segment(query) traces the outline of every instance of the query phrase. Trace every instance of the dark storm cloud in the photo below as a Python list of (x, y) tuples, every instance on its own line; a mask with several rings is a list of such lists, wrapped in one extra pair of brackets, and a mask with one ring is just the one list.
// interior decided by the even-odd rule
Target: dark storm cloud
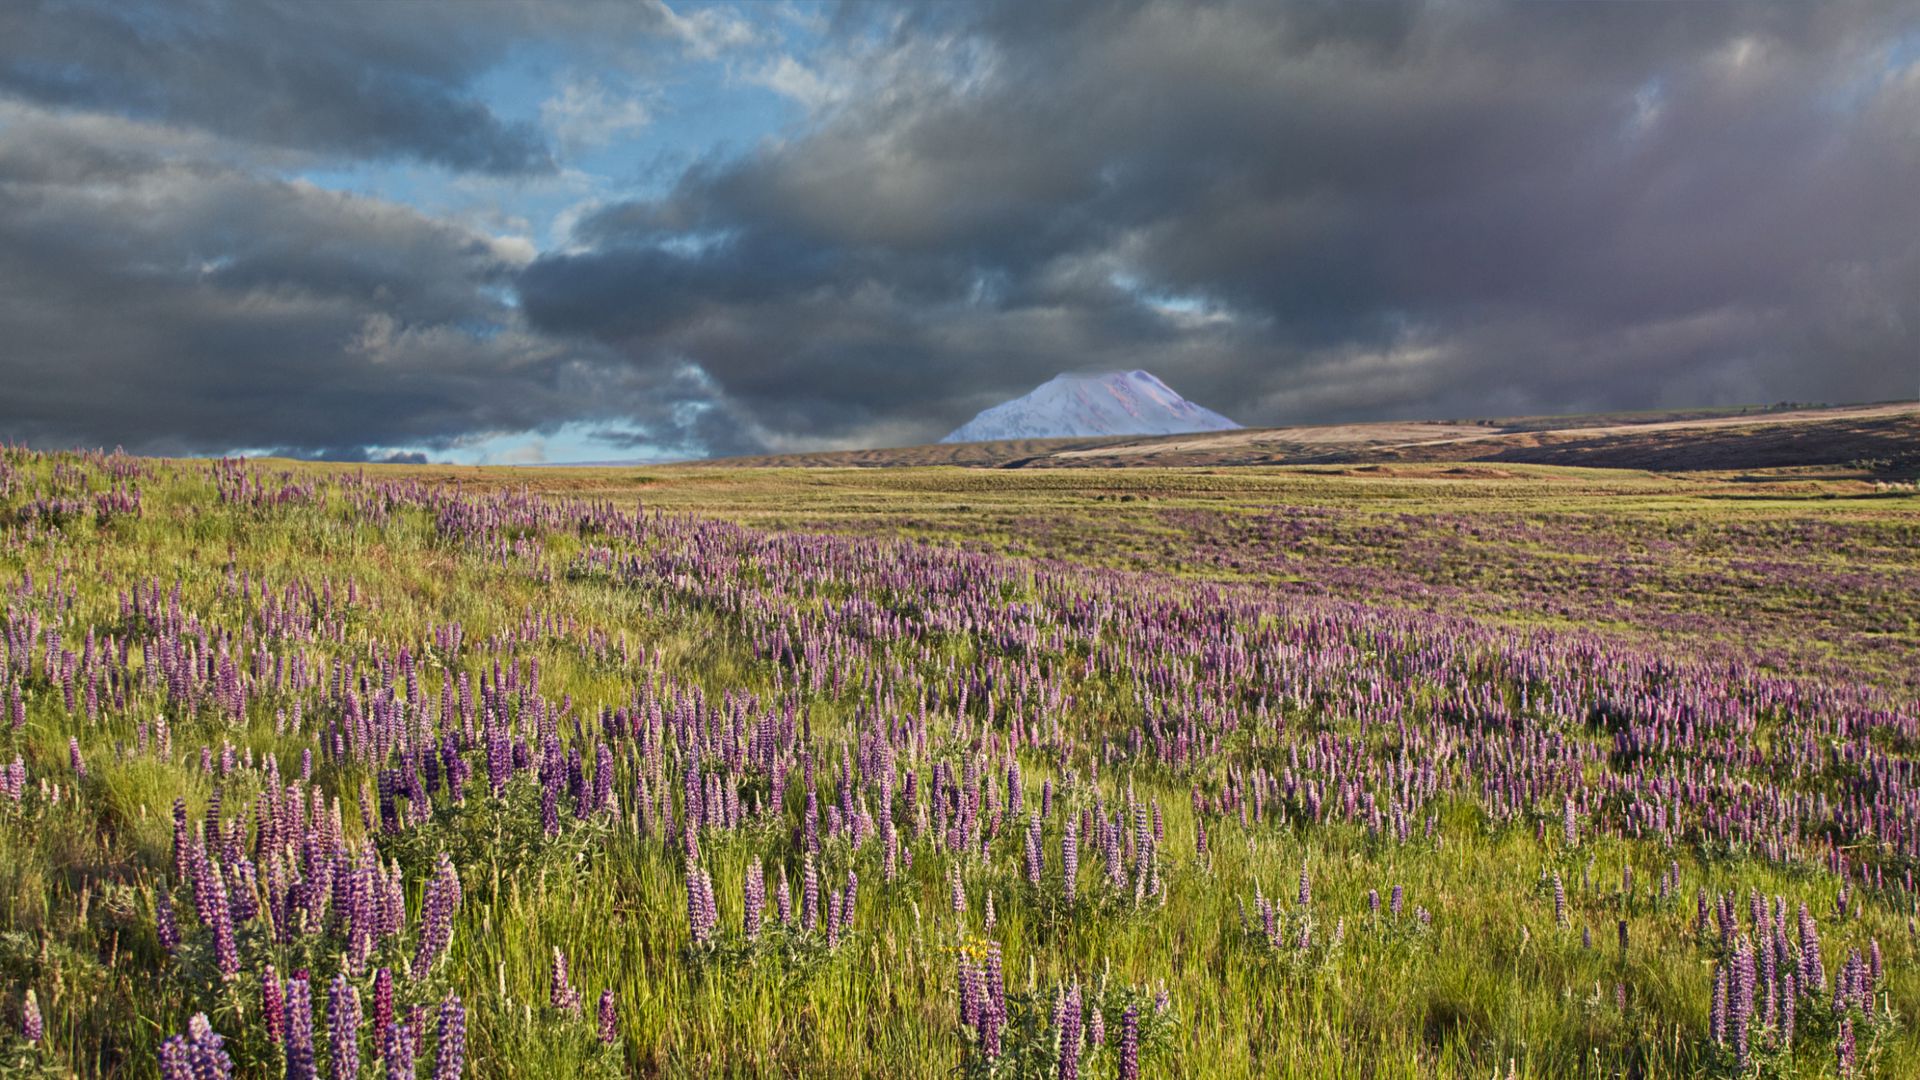
[(528, 123), (504, 121), (480, 95), (474, 83), (516, 45), (552, 44), (585, 61), (628, 63), (661, 37), (684, 36), (687, 26), (658, 3), (599, 0), (483, 0), (441, 3), (364, 3), (299, 0), (171, 0), (162, 4), (107, 0), (26, 0), (0, 6), (0, 92), (38, 103), (115, 112), (292, 151), (357, 160), (414, 160), (485, 174), (548, 172), (555, 166), (545, 137)]
[(682, 371), (633, 364), (603, 345), (531, 332), (508, 302), (509, 284), (531, 251), (399, 206), (141, 148), (141, 138), (112, 121), (77, 126), (49, 116), (14, 112), (0, 145), (0, 315), (6, 330), (6, 392), (0, 395), (0, 431), (41, 445), (112, 444), (152, 452), (211, 452), (234, 448), (274, 448), (293, 455), (362, 460), (368, 446), (452, 447), (493, 432), (549, 431), (569, 420), (598, 420), (650, 432), (657, 445), (701, 447), (714, 435), (679, 405), (707, 397)]
[(727, 64), (736, 87), (760, 81), (807, 102), (808, 121), (737, 156), (701, 159), (657, 197), (612, 203), (582, 216), (566, 249), (543, 254), (412, 208), (287, 180), (289, 170), (390, 162), (512, 187), (556, 168), (548, 135), (512, 122), (482, 88), (516, 49), (547, 49), (571, 73), (642, 70), (660, 48), (700, 56), (760, 36), (723, 11), (674, 12), (656, 3), (33, 3), (0, 8), (0, 437), (175, 452), (252, 448), (345, 459), (465, 447), (486, 436), (593, 426), (604, 444), (694, 452), (925, 440), (1063, 370), (1148, 368), (1197, 401), (1249, 423), (1910, 396), (1920, 389), (1920, 21), (1907, 4), (1005, 4), (845, 5), (823, 45), (787, 59), (741, 54)]
[(1896, 396), (1920, 392), (1920, 72), (1913, 49), (1920, 22), (1905, 5), (1250, 5), (931, 5), (872, 39), (858, 9), (844, 20), (848, 94), (808, 131), (739, 160), (692, 169), (665, 198), (608, 208), (579, 227), (580, 250), (540, 258), (521, 278), (526, 310), (535, 327), (596, 336), (641, 363), (693, 360), (776, 440), (934, 438), (978, 408), (1070, 368), (1150, 367), (1188, 395), (1248, 422)]

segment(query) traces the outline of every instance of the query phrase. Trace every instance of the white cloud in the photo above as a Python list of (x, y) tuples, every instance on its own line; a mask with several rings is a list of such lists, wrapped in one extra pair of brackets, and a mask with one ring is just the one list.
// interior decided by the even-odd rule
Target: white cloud
[(542, 125), (551, 133), (563, 152), (570, 155), (606, 145), (621, 137), (643, 129), (652, 122), (652, 112), (640, 96), (610, 91), (599, 79), (569, 77), (558, 94), (541, 105)]

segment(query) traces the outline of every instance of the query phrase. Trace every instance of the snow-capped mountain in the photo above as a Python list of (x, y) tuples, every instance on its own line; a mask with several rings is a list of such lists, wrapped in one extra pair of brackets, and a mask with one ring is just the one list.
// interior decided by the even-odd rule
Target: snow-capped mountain
[(1174, 434), (1235, 429), (1242, 425), (1188, 401), (1149, 372), (1136, 370), (1096, 374), (1061, 374), (1022, 397), (988, 408), (939, 441), (949, 443), (1036, 438)]

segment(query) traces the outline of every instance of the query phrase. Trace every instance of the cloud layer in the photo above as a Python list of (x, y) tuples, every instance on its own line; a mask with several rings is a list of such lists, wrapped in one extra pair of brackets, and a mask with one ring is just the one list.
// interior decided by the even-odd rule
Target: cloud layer
[[(1920, 20), (1904, 5), (929, 5), (896, 14), (858, 5), (831, 13), (800, 46), (764, 13), (620, 5), (488, 5), (483, 20), (453, 4), (20, 8), (0, 18), (0, 375), (0, 434), (166, 451), (285, 447), (346, 457), (387, 446), (445, 450), (490, 434), (604, 426), (608, 444), (687, 453), (931, 440), (986, 406), (1069, 369), (1148, 368), (1193, 399), (1248, 423), (1915, 396), (1920, 381)], [(570, 244), (545, 253), (391, 199), (341, 194), (290, 177), (302, 162), (403, 162), (456, 176), (537, 178), (564, 167), (572, 147), (630, 137), (686, 88), (664, 83), (641, 102), (609, 95), (663, 49), (724, 60), (728, 85), (788, 93), (803, 119), (733, 156), (700, 155), (661, 188), (576, 208)], [(566, 91), (525, 122), (486, 97), (486, 75), (531, 39), (568, 60)]]

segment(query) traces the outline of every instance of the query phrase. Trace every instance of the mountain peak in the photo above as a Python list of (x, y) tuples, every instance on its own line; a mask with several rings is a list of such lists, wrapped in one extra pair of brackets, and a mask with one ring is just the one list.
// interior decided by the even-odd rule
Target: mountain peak
[(1023, 396), (985, 410), (940, 441), (946, 443), (1038, 438), (1174, 434), (1235, 429), (1242, 425), (1185, 399), (1148, 371), (1137, 370), (1100, 373), (1062, 373)]

